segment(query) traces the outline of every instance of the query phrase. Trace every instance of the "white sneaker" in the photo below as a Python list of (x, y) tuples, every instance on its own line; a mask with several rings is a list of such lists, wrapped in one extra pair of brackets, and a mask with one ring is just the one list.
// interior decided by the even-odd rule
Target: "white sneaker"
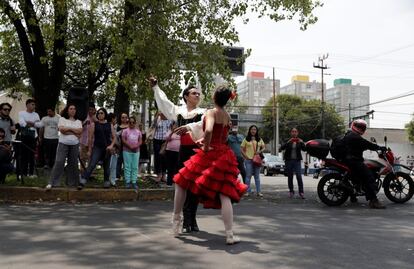
[(51, 190), (52, 189), (52, 185), (50, 184), (49, 184), (44, 188), (47, 190)]

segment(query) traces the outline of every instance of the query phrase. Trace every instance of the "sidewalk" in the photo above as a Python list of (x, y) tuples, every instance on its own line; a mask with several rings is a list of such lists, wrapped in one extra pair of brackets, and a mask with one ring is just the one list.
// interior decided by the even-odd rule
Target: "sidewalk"
[[(92, 188), (86, 188), (80, 191), (74, 188), (54, 188), (49, 191), (39, 187), (9, 186), (0, 186), (0, 201), (7, 202), (41, 201), (80, 202), (111, 202), (134, 201), (138, 200), (142, 201), (151, 200), (172, 200), (174, 196), (174, 188), (170, 188), (162, 187), (154, 189), (140, 189), (137, 193), (131, 190), (120, 188), (114, 189)], [(261, 180), (262, 190), (266, 200), (283, 200), (287, 195), (287, 179), (283, 176), (276, 176), (268, 177), (261, 175)], [(311, 177), (304, 177), (305, 195), (310, 198), (314, 196), (318, 180), (316, 180)], [(253, 179), (250, 187), (255, 191), (254, 181)]]

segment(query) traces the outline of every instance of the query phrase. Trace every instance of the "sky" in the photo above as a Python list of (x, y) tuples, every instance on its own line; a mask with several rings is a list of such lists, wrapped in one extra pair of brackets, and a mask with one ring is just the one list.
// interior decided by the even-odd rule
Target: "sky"
[[(319, 20), (316, 24), (308, 26), (307, 31), (301, 31), (297, 18), (291, 21), (274, 22), (266, 18), (258, 19), (252, 14), (250, 18), (250, 22), (246, 25), (240, 21), (236, 21), (236, 29), (239, 33), (240, 43), (235, 45), (252, 49), (251, 55), (247, 60), (245, 66), (245, 73), (252, 71), (264, 71), (266, 77), (272, 77), (272, 66), (276, 71), (276, 79), (281, 80), (281, 86), (289, 85), (292, 76), (300, 74), (309, 76), (311, 81), (315, 80), (320, 81), (321, 77), (320, 69), (313, 68), (313, 63), (317, 63), (318, 57), (328, 53), (329, 57), (325, 62), (329, 67), (324, 78), (328, 89), (333, 87), (333, 80), (337, 78), (351, 78), (353, 84), (359, 83), (370, 87), (370, 103), (401, 95), (405, 93), (414, 92), (414, 36), (411, 29), (414, 24), (414, 1), (410, 0), (324, 0), (324, 6), (314, 11)], [(405, 124), (411, 120), (414, 112), (414, 95), (370, 106), (370, 108), (376, 111), (370, 127), (385, 128), (404, 128)], [(244, 77), (237, 77), (236, 82), (242, 81)]]

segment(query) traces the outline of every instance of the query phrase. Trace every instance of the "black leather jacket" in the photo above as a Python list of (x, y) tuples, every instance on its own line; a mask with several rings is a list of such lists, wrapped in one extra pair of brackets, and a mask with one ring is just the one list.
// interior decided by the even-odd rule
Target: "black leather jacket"
[(354, 132), (350, 131), (348, 131), (345, 135), (343, 139), (343, 143), (347, 146), (347, 151), (346, 160), (354, 160), (363, 161), (363, 152), (366, 150), (377, 150), (381, 147), (365, 139), (360, 135)]
[[(291, 159), (292, 143), (289, 138), (280, 148), (279, 151), (285, 150), (283, 157), (285, 161)], [(297, 159), (295, 160), (302, 160), (302, 156), (301, 151), (305, 151), (305, 145), (303, 141), (301, 139), (300, 142), (297, 143), (296, 149), (296, 153)]]

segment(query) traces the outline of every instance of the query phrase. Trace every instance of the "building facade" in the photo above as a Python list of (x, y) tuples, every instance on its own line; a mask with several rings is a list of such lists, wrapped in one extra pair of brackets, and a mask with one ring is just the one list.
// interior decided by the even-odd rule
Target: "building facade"
[(300, 97), (306, 100), (311, 100), (315, 99), (320, 100), (322, 99), (322, 90), (321, 83), (315, 81), (309, 82), (309, 76), (300, 75), (292, 76), (291, 84), (284, 86), (280, 88), (280, 94), (286, 94), (295, 95)]
[(326, 102), (335, 106), (336, 110), (344, 119), (345, 126), (348, 126), (351, 121), (355, 118), (363, 116), (367, 116), (364, 119), (369, 123), (369, 118), (367, 114), (370, 110), (369, 105), (370, 95), (370, 91), (369, 86), (364, 86), (357, 84), (352, 86), (352, 80), (342, 78), (334, 80), (334, 87), (327, 90), (325, 95), (326, 97)]
[[(242, 103), (249, 106), (248, 110), (245, 113), (250, 114), (260, 115), (262, 110), (262, 106), (265, 106), (268, 101), (272, 98), (273, 94), (273, 80), (269, 78), (265, 78), (264, 72), (249, 72), (245, 80), (237, 84), (237, 88), (238, 98)], [(280, 87), (280, 80), (275, 80), (275, 93), (278, 94)]]

